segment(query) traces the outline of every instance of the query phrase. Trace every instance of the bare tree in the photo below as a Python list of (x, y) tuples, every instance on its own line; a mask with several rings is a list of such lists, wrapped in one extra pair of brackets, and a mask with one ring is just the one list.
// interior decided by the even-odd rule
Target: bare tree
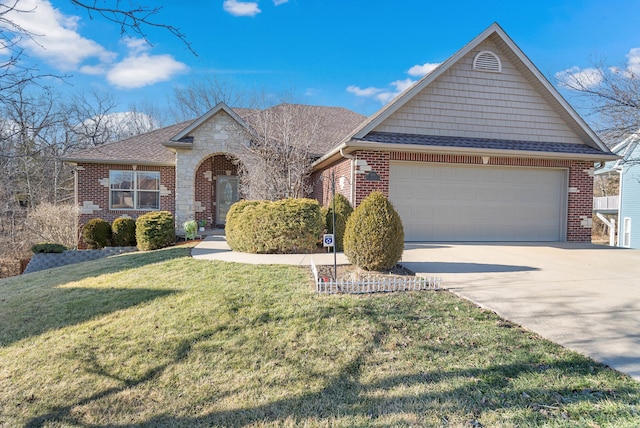
[(559, 86), (570, 90), (580, 95), (584, 103), (583, 107), (590, 111), (591, 118), (605, 142), (610, 145), (620, 142), (622, 138), (636, 132), (640, 129), (640, 77), (634, 68), (606, 67), (602, 61), (591, 68), (574, 73), (570, 71), (562, 73), (556, 75)]
[(242, 189), (245, 196), (251, 199), (262, 199), (275, 200), (290, 197), (304, 197), (309, 191), (307, 180), (310, 174), (320, 123), (318, 116), (312, 106), (284, 103), (275, 106), (255, 111), (245, 118), (251, 127), (251, 144), (239, 155), (240, 172), (242, 180)]
[(87, 93), (80, 93), (72, 96), (66, 104), (64, 116), (67, 128), (74, 138), (74, 147), (68, 147), (68, 149), (78, 150), (84, 148), (92, 147), (142, 134), (158, 128), (161, 124), (155, 118), (144, 112), (138, 110), (138, 106), (133, 105), (127, 112), (117, 112), (118, 101), (114, 95), (110, 93), (93, 90)]
[(186, 86), (175, 86), (170, 110), (175, 122), (180, 122), (193, 119), (201, 116), (222, 101), (230, 107), (240, 107), (246, 103), (244, 95), (232, 82), (223, 80), (214, 75), (210, 75), (200, 80), (193, 80)]

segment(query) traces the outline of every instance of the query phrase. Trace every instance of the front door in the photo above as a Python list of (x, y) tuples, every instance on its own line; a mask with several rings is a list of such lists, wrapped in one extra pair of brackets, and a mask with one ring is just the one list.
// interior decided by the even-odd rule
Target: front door
[(239, 200), (238, 191), (238, 176), (230, 176), (224, 175), (222, 176), (217, 176), (216, 183), (216, 225), (224, 225), (226, 222), (226, 216), (232, 204)]

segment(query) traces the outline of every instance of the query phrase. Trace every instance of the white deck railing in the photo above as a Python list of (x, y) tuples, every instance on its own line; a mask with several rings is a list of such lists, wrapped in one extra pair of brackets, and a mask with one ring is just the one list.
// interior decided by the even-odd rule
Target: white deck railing
[(596, 197), (593, 198), (593, 211), (604, 210), (619, 210), (619, 195), (614, 196)]

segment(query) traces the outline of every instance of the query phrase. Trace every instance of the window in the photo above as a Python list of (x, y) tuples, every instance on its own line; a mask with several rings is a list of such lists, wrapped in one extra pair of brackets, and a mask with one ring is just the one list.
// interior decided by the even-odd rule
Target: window
[(156, 210), (160, 208), (160, 173), (148, 171), (110, 171), (110, 209), (127, 210)]
[(624, 218), (623, 229), (623, 247), (630, 247), (631, 245), (630, 238), (631, 240), (631, 218), (627, 217)]

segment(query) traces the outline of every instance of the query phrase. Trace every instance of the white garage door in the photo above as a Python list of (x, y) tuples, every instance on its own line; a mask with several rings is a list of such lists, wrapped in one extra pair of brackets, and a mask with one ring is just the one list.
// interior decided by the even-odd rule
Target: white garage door
[(562, 169), (516, 168), (484, 166), (465, 166), (402, 162), (392, 162), (390, 166), (390, 199), (401, 216), (407, 241), (565, 241), (566, 229), (567, 171)]

